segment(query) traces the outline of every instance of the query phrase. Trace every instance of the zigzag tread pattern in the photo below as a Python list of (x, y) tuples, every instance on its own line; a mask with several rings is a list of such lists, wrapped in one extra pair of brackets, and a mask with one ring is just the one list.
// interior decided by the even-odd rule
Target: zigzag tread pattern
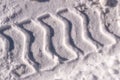
[[(14, 40), (4, 33), (3, 32), (7, 30), (12, 28), (22, 36), (22, 39), (21, 39), (23, 42), (22, 48), (21, 59), (24, 63), (27, 66), (33, 71), (29, 73), (22, 75), (21, 78), (27, 77), (41, 71), (47, 71), (55, 69), (58, 65), (62, 64), (73, 63), (78, 60), (82, 60), (87, 53), (95, 52), (99, 51), (101, 47), (106, 46), (109, 44), (109, 48), (110, 47), (116, 43), (115, 36), (106, 29), (104, 24), (103, 21), (104, 19), (101, 18), (102, 14), (99, 9), (98, 11), (96, 8), (96, 13), (99, 20), (99, 33), (97, 34), (102, 34), (104, 40), (111, 40), (109, 41), (111, 42), (106, 45), (105, 42), (104, 42), (97, 40), (97, 38), (93, 36), (91, 30), (90, 32), (89, 24), (87, 20), (88, 15), (81, 11), (77, 11), (76, 9), (62, 8), (64, 9), (60, 9), (55, 13), (57, 14), (45, 13), (37, 17), (34, 21), (34, 19), (27, 19), (23, 20), (20, 22), (10, 25), (10, 27), (2, 26), (0, 28), (0, 37), (4, 42), (5, 55), (6, 55), (13, 50), (14, 50), (14, 46), (12, 47), (9, 46), (14, 45)], [(40, 48), (41, 52), (35, 53), (32, 49), (32, 47), (36, 41), (42, 42), (41, 43), (36, 45), (40, 46), (38, 45), (42, 46)], [(41, 62), (43, 61), (36, 60), (36, 58), (35, 54), (40, 54), (46, 58), (42, 59), (44, 60), (48, 59), (48, 63), (45, 63), (45, 61)], [(32, 23), (34, 25), (32, 25), (37, 31), (37, 29), (41, 31), (42, 32), (37, 32), (40, 34), (36, 34), (36, 31), (32, 30), (30, 30), (33, 28), (29, 27), (25, 28), (25, 24), (29, 25), (27, 26), (31, 26)], [(40, 37), (36, 37), (36, 35), (41, 35)], [(35, 39), (40, 39), (40, 41), (38, 40)], [(41, 57), (40, 56), (41, 59), (40, 60), (43, 58)], [(27, 28), (32, 28), (30, 29)]]

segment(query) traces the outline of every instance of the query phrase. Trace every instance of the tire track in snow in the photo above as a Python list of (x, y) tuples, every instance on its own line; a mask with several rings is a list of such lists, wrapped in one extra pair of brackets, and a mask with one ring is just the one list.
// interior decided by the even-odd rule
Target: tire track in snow
[(10, 56), (10, 52), (14, 49), (14, 43), (11, 37), (10, 37), (4, 33), (4, 31), (9, 30), (11, 27), (7, 25), (8, 26), (1, 26), (0, 29), (0, 36), (2, 39), (4, 43), (4, 57), (8, 57), (7, 58)]
[(79, 59), (79, 57), (82, 57), (78, 55), (83, 55), (83, 51), (76, 46), (71, 36), (71, 32), (72, 28), (71, 22), (68, 20), (63, 16), (61, 15), (65, 13), (66, 13), (67, 9), (61, 9), (63, 10), (58, 10), (56, 15), (57, 19), (62, 25), (62, 32), (63, 30), (62, 36), (63, 34), (62, 40), (63, 38), (62, 42), (63, 46), (69, 51), (70, 51), (70, 52), (73, 56), (70, 61), (75, 61)]
[[(75, 9), (69, 9), (68, 7), (68, 12), (67, 10), (65, 17), (66, 15), (66, 17), (69, 21), (70, 22), (72, 27), (74, 28), (75, 26), (76, 30), (77, 31), (73, 31), (76, 32), (77, 38), (79, 41), (77, 44), (74, 45), (80, 44), (78, 45), (79, 47), (79, 49), (83, 50), (81, 51), (85, 53), (89, 53), (96, 50), (93, 48), (93, 44), (91, 47), (90, 43), (87, 42), (86, 40), (87, 40), (85, 36), (86, 36), (84, 32), (84, 29), (82, 25), (83, 23), (81, 19), (82, 19), (82, 15), (81, 17), (80, 12), (75, 12), (78, 11), (74, 8)], [(97, 43), (94, 39), (94, 45), (99, 45), (99, 43)], [(82, 14), (82, 13), (81, 12), (81, 14)], [(88, 34), (88, 36), (89, 36), (89, 35)], [(93, 40), (93, 39), (92, 38), (92, 40)], [(86, 49), (87, 48), (89, 49)]]
[[(91, 49), (92, 47), (91, 51), (89, 51), (86, 53), (94, 52), (98, 51), (99, 45), (100, 47), (105, 43), (98, 41), (92, 37), (88, 27), (89, 26), (89, 22), (88, 15), (83, 12), (71, 9), (64, 8), (64, 9), (59, 10), (56, 12), (58, 13), (53, 15), (49, 13), (46, 13), (40, 16), (35, 20), (23, 20), (22, 22), (12, 25), (12, 29), (13, 28), (20, 33), (23, 37), (23, 42), (24, 40), (23, 47), (22, 59), (25, 63), (25, 64), (29, 66), (33, 71), (32, 73), (29, 73), (23, 76), (22, 77), (22, 78), (28, 76), (32, 75), (37, 72), (38, 72), (39, 63), (36, 62), (33, 56), (31, 49), (32, 44), (34, 41), (35, 36), (33, 36), (33, 32), (32, 32), (28, 30), (24, 27), (24, 24), (28, 24), (32, 22), (36, 25), (38, 25), (41, 30), (42, 28), (43, 32), (43, 45), (42, 50), (45, 55), (52, 61), (55, 63), (51, 66), (47, 68), (41, 69), (41, 71), (51, 70), (51, 69), (55, 68), (59, 64), (62, 59), (63, 61), (61, 62), (63, 62), (68, 59), (65, 59), (59, 55), (55, 48), (54, 43), (52, 38), (56, 36), (53, 35), (58, 34), (62, 34), (62, 39), (61, 37), (62, 42), (61, 45), (57, 45), (60, 46), (61, 46), (69, 51), (73, 56), (74, 57), (70, 57), (72, 58), (67, 60), (70, 61), (70, 62), (78, 60), (80, 54), (85, 55), (83, 54), (87, 52), (84, 51), (84, 47), (83, 49), (81, 49), (82, 47), (76, 45), (72, 37), (72, 28), (75, 27), (80, 26), (80, 40), (81, 40), (85, 41), (84, 45), (90, 45)], [(116, 43), (115, 38), (106, 28), (103, 21), (104, 20), (103, 17), (101, 19), (102, 13), (98, 10), (96, 10), (96, 11), (99, 16), (100, 25), (98, 30), (100, 30), (100, 33), (104, 34), (101, 36), (104, 36), (108, 38), (111, 42), (110, 46), (107, 47), (110, 47)], [(1, 30), (0, 28), (0, 38), (1, 36), (4, 41), (5, 39), (6, 50), (4, 51), (11, 51), (15, 48), (13, 46), (12, 48), (8, 47), (11, 45), (15, 43), (13, 41), (12, 44), (8, 42), (12, 40), (7, 38), (10, 38), (3, 33), (6, 29), (2, 28)], [(58, 22), (63, 26), (58, 29), (62, 29), (62, 32), (54, 33), (55, 32), (53, 27), (55, 26), (50, 24), (44, 21), (45, 20), (49, 18), (55, 19), (56, 22)], [(77, 23), (70, 19), (69, 16), (64, 16), (68, 14), (71, 15), (75, 16), (72, 18), (76, 18), (77, 21), (80, 21), (77, 26), (72, 25), (74, 24)], [(82, 42), (81, 45), (83, 45)], [(10, 45), (8, 46), (6, 45)]]
[[(51, 24), (43, 20), (50, 20), (48, 18), (52, 19), (53, 21), (53, 16), (52, 18), (51, 14), (48, 14), (48, 17), (42, 18), (38, 18), (38, 21), (41, 21), (42, 25), (46, 27), (46, 29), (45, 27), (46, 31), (51, 31), (49, 32), (48, 33), (50, 37), (49, 40), (50, 38), (49, 43), (49, 51), (50, 49), (54, 56), (55, 54), (56, 58), (57, 56), (60, 63), (66, 61), (67, 59), (60, 56), (56, 50), (54, 44), (53, 37), (54, 39), (56, 34), (55, 33), (55, 29), (52, 27), (55, 25), (49, 25)], [(47, 15), (47, 14), (46, 13), (46, 15)]]
[(81, 21), (82, 25), (81, 23), (81, 29), (82, 33), (81, 34), (82, 38), (87, 44), (91, 45), (92, 49), (93, 47), (92, 51), (89, 52), (97, 52), (98, 51), (101, 46), (102, 48), (102, 44), (95, 40), (91, 34), (91, 32), (89, 30), (89, 19), (88, 15), (83, 11), (85, 10), (81, 11), (76, 7), (75, 8), (71, 8), (73, 9), (71, 10), (73, 14), (77, 16)]
[[(66, 15), (66, 17), (63, 15), (60, 16), (63, 17), (63, 20), (64, 18), (69, 25), (69, 30), (68, 31), (70, 32), (66, 32), (70, 35), (68, 35), (69, 37), (69, 44), (71, 44), (75, 49), (76, 47), (76, 51), (80, 52), (81, 54), (85, 54), (84, 53), (83, 49), (82, 51), (81, 48), (77, 47), (74, 40), (73, 39), (72, 34), (72, 30), (74, 26), (73, 25), (72, 21), (70, 21)], [(69, 9), (63, 9), (62, 11), (64, 12), (59, 11), (62, 13), (60, 14), (65, 14), (68, 15), (67, 14), (70, 15), (71, 15), (69, 11), (67, 10)], [(59, 12), (58, 14), (60, 15)]]
[(116, 39), (115, 38), (107, 29), (104, 22), (105, 22), (105, 21), (104, 17), (105, 19), (103, 11), (100, 9), (96, 8), (96, 11), (99, 17), (98, 20), (99, 18), (99, 29), (102, 35), (103, 34), (107, 39), (108, 37), (108, 40), (112, 43), (107, 45), (106, 46), (110, 47), (114, 45), (115, 43), (116, 45)]
[[(60, 35), (62, 35), (62, 33), (63, 31), (61, 32), (61, 31), (59, 31), (55, 33), (55, 31), (56, 29), (55, 28), (57, 26), (57, 28), (60, 28), (59, 30), (60, 30), (61, 28), (60, 28), (59, 24), (57, 24), (55, 27), (54, 23), (60, 22), (58, 21), (58, 18), (55, 15), (52, 15), (52, 14), (48, 14), (50, 16), (46, 18), (43, 18), (43, 22), (42, 19), (40, 20), (43, 24), (46, 25), (47, 28), (50, 30), (51, 33), (51, 42), (52, 44), (51, 44), (51, 47), (53, 49), (53, 51), (56, 51), (54, 52), (56, 56), (60, 59), (60, 64), (62, 62), (63, 63), (63, 62), (69, 62), (69, 59), (68, 58), (60, 57), (63, 56), (64, 54), (63, 55), (60, 55), (60, 52), (63, 52), (64, 53), (65, 49), (63, 49), (64, 47), (63, 44), (61, 44), (61, 42), (60, 42), (62, 39)], [(54, 46), (55, 42), (53, 41), (53, 38), (57, 39), (58, 36), (59, 36), (59, 40), (58, 40), (58, 43), (56, 44), (57, 45), (57, 49), (56, 49), (55, 45)], [(50, 20), (51, 20), (50, 23), (46, 21), (44, 21), (44, 20), (49, 20), (50, 17)], [(52, 20), (54, 20), (52, 25)], [(61, 49), (61, 50), (58, 50), (58, 49)], [(69, 53), (68, 56), (69, 56)], [(59, 27), (58, 26), (59, 26)], [(54, 36), (54, 37), (53, 37)], [(61, 40), (60, 40), (61, 39)], [(60, 44), (59, 43), (60, 43)], [(62, 49), (61, 48), (62, 48)]]
[(42, 53), (50, 59), (54, 64), (51, 66), (47, 68), (43, 69), (40, 70), (43, 71), (54, 69), (60, 62), (60, 58), (61, 59), (63, 58), (59, 55), (57, 53), (55, 49), (52, 41), (52, 37), (54, 36), (54, 31), (48, 24), (43, 21), (45, 19), (49, 18), (50, 17), (49, 13), (45, 13), (42, 15), (37, 17), (36, 20), (32, 20), (33, 23), (39, 26), (39, 28), (41, 28), (43, 32), (43, 42)]
[(25, 74), (26, 75), (21, 76), (22, 78), (33, 74), (37, 72), (38, 70), (39, 65), (35, 60), (33, 56), (33, 54), (31, 50), (31, 46), (33, 42), (32, 41), (31, 39), (33, 38), (34, 39), (32, 36), (31, 32), (30, 32), (23, 27), (24, 24), (32, 22), (29, 20), (24, 20), (19, 23), (13, 24), (12, 27), (13, 28), (20, 33), (23, 37), (24, 42), (23, 45), (23, 51), (21, 55), (22, 55), (21, 58), (25, 63), (27, 66), (31, 68), (33, 72)]

